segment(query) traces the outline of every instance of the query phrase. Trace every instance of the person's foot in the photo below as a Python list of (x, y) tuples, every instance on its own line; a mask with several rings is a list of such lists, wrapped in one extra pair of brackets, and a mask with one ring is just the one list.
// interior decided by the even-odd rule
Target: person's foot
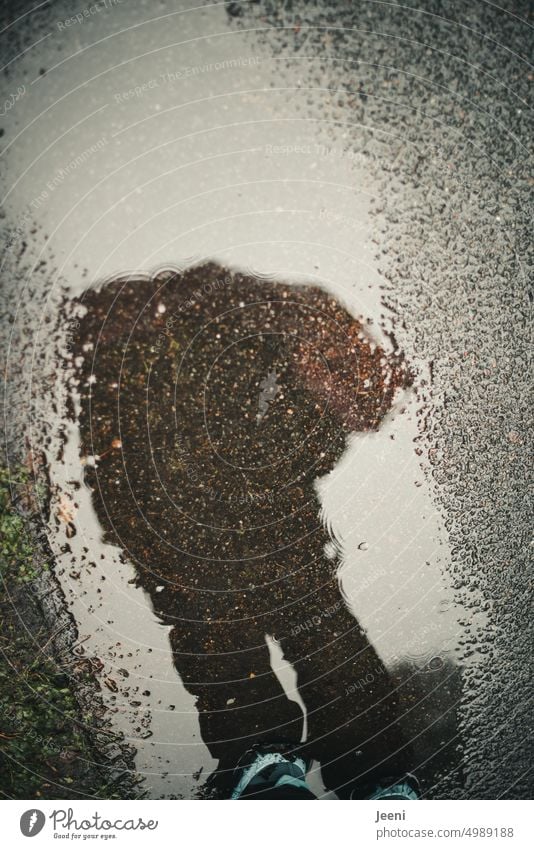
[(351, 793), (351, 799), (392, 800), (418, 800), (420, 797), (420, 788), (419, 783), (414, 775), (408, 773), (403, 776), (396, 778), (389, 778), (382, 780), (373, 788), (369, 789), (365, 795), (361, 795), (355, 787)]
[(287, 743), (258, 743), (245, 753), (234, 770), (236, 782), (231, 795), (231, 799), (316, 799), (306, 783), (306, 773), (310, 765), (295, 746)]

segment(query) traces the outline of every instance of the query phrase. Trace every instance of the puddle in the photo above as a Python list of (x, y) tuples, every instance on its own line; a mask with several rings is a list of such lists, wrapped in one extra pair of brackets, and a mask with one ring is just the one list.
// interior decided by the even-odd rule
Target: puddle
[[(106, 26), (96, 15), (91, 25), (97, 48), (60, 75), (56, 50), (44, 44), (41, 62), (49, 72), (33, 85), (56, 104), (39, 122), (44, 137), (55, 121), (66, 137), (37, 157), (22, 145), (13, 153), (18, 185), (12, 216), (18, 227), (40, 219), (28, 250), (35, 265), (48, 260), (46, 317), (55, 316), (61, 285), (82, 305), (63, 322), (79, 375), (57, 369), (43, 317), (34, 318), (32, 344), (49, 352), (51, 374), (60, 386), (48, 416), (46, 451), (54, 497), (49, 533), (63, 590), (80, 631), (81, 651), (97, 660), (104, 699), (116, 726), (137, 749), (136, 764), (149, 797), (190, 797), (212, 793), (206, 781), (219, 765), (222, 779), (249, 742), (261, 737), (305, 742), (314, 760), (314, 779), (326, 798), (353, 779), (413, 762), (428, 787), (454, 763), (459, 682), (454, 660), (459, 622), (444, 575), (450, 556), (424, 468), (427, 459), (417, 453), (421, 404), (405, 379), (385, 308), (370, 213), (376, 190), (365, 162), (370, 135), (328, 91), (328, 72), (317, 69), (289, 71), (244, 33), (218, 37), (228, 23), (221, 9), (181, 16), (179, 45), (164, 20), (101, 42)], [(198, 49), (225, 73), (204, 70), (164, 81), (180, 67), (199, 67)], [(41, 100), (28, 93), (16, 115), (28, 125), (40, 112)], [(182, 271), (212, 260), (189, 290)], [(383, 345), (391, 380), (381, 387), (378, 344)], [(180, 274), (177, 286), (163, 269), (154, 283), (149, 274), (171, 262)], [(116, 64), (115, 53), (136, 48), (137, 62)], [(92, 289), (121, 273), (124, 287)], [(123, 94), (154, 79), (158, 84), (133, 96)], [(265, 303), (266, 293), (278, 293), (272, 313)], [(415, 363), (419, 388), (427, 364)], [(318, 285), (337, 300), (312, 293)], [(365, 356), (346, 355), (351, 346)]]
[(443, 720), (443, 687), (455, 674), (450, 658), (457, 626), (440, 579), (440, 529), (413, 444), (418, 432), (408, 369), (390, 341), (384, 351), (371, 333), (372, 325), (355, 320), (332, 296), (318, 288), (247, 276), (212, 263), (181, 273), (162, 272), (154, 278), (124, 279), (85, 293), (76, 303), (71, 349), (76, 367), (71, 384), (74, 414), (61, 460), (56, 547), (59, 572), (76, 619), (87, 631), (87, 649), (103, 659), (102, 687), (116, 721), (139, 750), (137, 763), (153, 796), (206, 794), (206, 780), (218, 765), (215, 792), (226, 792), (227, 773), (244, 750), (258, 738), (302, 743), (320, 765), (325, 796), (344, 793), (350, 782), (421, 762), (426, 724)]

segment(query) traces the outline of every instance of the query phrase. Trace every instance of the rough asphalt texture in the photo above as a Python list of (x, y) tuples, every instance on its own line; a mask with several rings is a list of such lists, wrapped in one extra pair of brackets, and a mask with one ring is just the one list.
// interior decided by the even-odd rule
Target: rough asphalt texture
[[(422, 11), (376, 2), (321, 4), (232, 3), (228, 8), (230, 27), (259, 30), (254, 37), (288, 64), (299, 53), (319, 58), (305, 73), (306, 84), (333, 88), (330, 121), (349, 110), (358, 128), (353, 142), (378, 186), (373, 208), (379, 266), (388, 283), (387, 301), (405, 327), (398, 332), (401, 349), (432, 365), (432, 407), (422, 424), (422, 445), (430, 460), (436, 498), (442, 508), (453, 551), (452, 571), (458, 602), (465, 609), (463, 687), (459, 729), (464, 779), (448, 791), (467, 798), (524, 798), (532, 794), (531, 683), (530, 484), (529, 452), (532, 402), (529, 375), (531, 238), (530, 112), (527, 102), (531, 73), (532, 34), (527, 3), (505, 3), (503, 10), (484, 3), (426, 2)], [(35, 40), (35, 29), (18, 32), (12, 47), (13, 55)]]

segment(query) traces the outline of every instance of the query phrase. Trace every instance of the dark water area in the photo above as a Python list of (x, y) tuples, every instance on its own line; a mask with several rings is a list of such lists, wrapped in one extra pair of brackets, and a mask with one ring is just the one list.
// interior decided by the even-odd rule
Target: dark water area
[(119, 547), (135, 566), (137, 583), (149, 594), (158, 619), (169, 626), (174, 665), (187, 690), (195, 697), (203, 739), (223, 776), (254, 741), (288, 741), (301, 744), (305, 721), (299, 702), (289, 699), (272, 669), (268, 641), (273, 639), (296, 672), (298, 691), (306, 710), (306, 753), (320, 763), (326, 788), (347, 795), (355, 779), (368, 784), (373, 775), (403, 771), (411, 758), (399, 727), (398, 690), (382, 661), (345, 604), (336, 575), (337, 559), (325, 554), (325, 545), (335, 543), (321, 519), (315, 479), (331, 470), (345, 450), (348, 433), (378, 429), (396, 391), (412, 381), (401, 352), (386, 353), (334, 298), (316, 286), (294, 286), (252, 278), (211, 263), (180, 273), (165, 272), (150, 279), (119, 279), (80, 298), (83, 308), (73, 352), (80, 360), (77, 395), (85, 477), (107, 542)]

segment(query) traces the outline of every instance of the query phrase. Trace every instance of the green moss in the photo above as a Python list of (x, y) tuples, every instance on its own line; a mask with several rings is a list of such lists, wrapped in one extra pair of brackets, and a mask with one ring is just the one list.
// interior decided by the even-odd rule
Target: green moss
[(81, 798), (88, 795), (111, 799), (118, 794), (108, 781), (109, 772), (104, 765), (99, 764), (81, 721), (80, 709), (71, 689), (69, 676), (50, 654), (50, 638), (28, 583), (35, 577), (36, 567), (32, 541), (25, 519), (17, 512), (14, 504), (32, 485), (27, 471), (18, 469), (15, 475), (2, 468), (0, 472), (0, 601), (1, 615), (0, 638), (0, 796), (16, 798)]
[(23, 518), (13, 509), (12, 500), (16, 493), (28, 485), (28, 474), (23, 470), (18, 470), (16, 475), (11, 475), (8, 469), (1, 467), (0, 473), (0, 574), (3, 580), (11, 579), (19, 583), (27, 582), (34, 577), (32, 562), (32, 547), (28, 538)]

